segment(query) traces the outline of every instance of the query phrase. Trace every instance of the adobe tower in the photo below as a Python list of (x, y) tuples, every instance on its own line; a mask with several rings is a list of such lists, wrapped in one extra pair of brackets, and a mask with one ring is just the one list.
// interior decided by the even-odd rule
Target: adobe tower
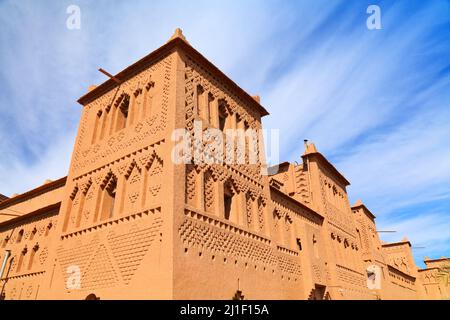
[[(285, 294), (269, 269), (278, 269), (278, 257), (271, 252), (276, 250), (268, 237), (270, 233), (268, 227), (269, 187), (267, 178), (260, 175), (260, 165), (192, 165), (176, 164), (170, 159), (176, 143), (172, 138), (173, 130), (183, 128), (193, 132), (193, 120), (201, 120), (204, 126), (219, 128), (261, 128), (261, 117), (268, 114), (259, 103), (241, 89), (188, 44), (178, 28), (169, 42), (99, 86), (93, 88), (79, 100), (83, 110), (66, 184), (51, 252), (46, 279), (49, 290), (42, 294), (42, 298), (66, 298), (81, 299), (91, 294), (103, 298), (156, 298), (160, 299), (195, 298), (231, 298), (240, 288), (244, 288), (255, 297), (263, 298), (273, 294), (279, 298), (296, 298), (295, 282), (286, 282), (292, 291)], [(224, 197), (229, 197), (230, 207), (228, 217), (224, 217)], [(260, 290), (261, 277), (265, 278), (266, 290)], [(77, 271), (81, 276), (78, 288)], [(245, 205), (251, 211), (244, 214)]]

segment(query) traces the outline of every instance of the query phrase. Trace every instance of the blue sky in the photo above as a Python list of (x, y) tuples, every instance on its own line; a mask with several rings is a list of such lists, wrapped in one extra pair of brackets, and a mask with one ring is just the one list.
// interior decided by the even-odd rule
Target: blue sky
[[(314, 143), (352, 183), (348, 191), (352, 202), (359, 198), (374, 212), (380, 229), (395, 229), (398, 233), (381, 236), (387, 241), (401, 240), (406, 234), (417, 248), (413, 251), (419, 264), (425, 254), (431, 257), (450, 256), (450, 68), (450, 1), (424, 1), (400, 0), (392, 1), (211, 1), (48, 1), (0, 1), (0, 192), (10, 196), (41, 184), (48, 178), (53, 179), (66, 175), (81, 110), (75, 100), (85, 93), (89, 85), (102, 83), (106, 78), (96, 70), (101, 67), (112, 73), (117, 72), (166, 42), (176, 27), (181, 27), (190, 43), (251, 94), (260, 94), (262, 103), (272, 114), (263, 120), (266, 127), (280, 130), (282, 160), (299, 161), (305, 137)], [(382, 30), (367, 30), (367, 8), (371, 3), (381, 7)], [(67, 8), (72, 3), (81, 8), (81, 30), (66, 29)]]

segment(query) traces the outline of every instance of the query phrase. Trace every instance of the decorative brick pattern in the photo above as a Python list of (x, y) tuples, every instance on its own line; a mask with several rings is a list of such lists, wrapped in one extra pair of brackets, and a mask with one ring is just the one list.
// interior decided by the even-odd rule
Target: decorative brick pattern
[(140, 228), (135, 225), (126, 233), (119, 234), (111, 233), (108, 237), (108, 242), (111, 248), (115, 260), (122, 276), (122, 278), (125, 284), (129, 284), (133, 276), (140, 265), (144, 257), (154, 241), (159, 237), (162, 219), (158, 217), (156, 217), (151, 226), (147, 228)]

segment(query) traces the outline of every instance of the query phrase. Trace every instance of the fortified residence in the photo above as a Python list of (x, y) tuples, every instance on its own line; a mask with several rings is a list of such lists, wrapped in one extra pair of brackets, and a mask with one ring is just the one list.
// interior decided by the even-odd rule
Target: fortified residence
[[(346, 191), (349, 181), (309, 142), (296, 163), (283, 163), (264, 174), (264, 151), (258, 150), (258, 161), (251, 162), (245, 150), (227, 149), (244, 157), (244, 163), (174, 163), (172, 152), (176, 144), (171, 134), (178, 128), (194, 135), (194, 123), (201, 120), (201, 130), (212, 128), (222, 131), (227, 129), (262, 130), (261, 117), (269, 115), (257, 98), (248, 94), (191, 46), (178, 28), (171, 39), (164, 45), (87, 93), (78, 100), (83, 110), (67, 176), (11, 198), (0, 196), (0, 293), (2, 299), (448, 299), (450, 295), (448, 271), (449, 259), (424, 260), (428, 268), (421, 270), (415, 264), (407, 238), (395, 243), (382, 243), (379, 238), (373, 213), (360, 201), (351, 206)], [(247, 141), (245, 145), (263, 145), (259, 136)]]

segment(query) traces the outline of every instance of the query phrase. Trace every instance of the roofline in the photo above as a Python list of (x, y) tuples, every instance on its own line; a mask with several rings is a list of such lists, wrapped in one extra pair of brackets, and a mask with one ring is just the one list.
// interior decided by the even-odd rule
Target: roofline
[(302, 159), (304, 159), (310, 156), (317, 156), (325, 165), (325, 166), (337, 176), (345, 186), (349, 186), (350, 184), (350, 182), (335, 168), (333, 164), (332, 164), (319, 152), (314, 152), (310, 153), (304, 154), (302, 156)]
[(423, 272), (433, 270), (438, 270), (441, 268), (437, 267), (429, 267), (431, 268), (419, 269), (418, 268), (418, 272)]
[[(122, 82), (127, 80), (170, 53), (172, 49), (179, 47), (185, 50), (195, 58), (199, 60), (210, 68), (212, 72), (219, 76), (225, 83), (237, 91), (244, 101), (255, 107), (260, 113), (261, 117), (269, 115), (266, 109), (245, 91), (194, 48), (185, 41), (177, 37), (176, 37), (157, 49), (121, 71), (117, 74), (113, 76)], [(103, 94), (117, 87), (121, 86), (112, 79), (108, 79), (100, 85), (85, 94), (76, 101), (84, 106)]]
[(34, 196), (40, 194), (44, 193), (65, 185), (67, 179), (67, 175), (57, 180), (47, 183), (23, 193), (16, 196), (0, 202), (0, 210), (7, 207), (20, 202), (26, 199)]
[(6, 226), (10, 226), (12, 224), (19, 223), (25, 220), (32, 218), (41, 214), (43, 214), (47, 213), (52, 210), (59, 209), (61, 205), (61, 201), (58, 201), (58, 202), (36, 210), (26, 214), (5, 221), (0, 223), (0, 229)]
[(450, 260), (450, 258), (439, 258), (437, 259), (428, 259), (424, 260), (424, 263), (429, 262), (434, 262), (445, 261)]
[(274, 191), (281, 196), (288, 200), (293, 202), (297, 205), (308, 211), (310, 213), (318, 217), (323, 220), (324, 218), (324, 216), (323, 216), (304, 204), (293, 198), (281, 191), (271, 186), (270, 187), (270, 191)]
[(363, 204), (359, 204), (361, 205), (351, 206), (351, 209), (356, 209), (363, 208), (369, 215), (372, 219), (374, 219), (377, 217)]
[(411, 244), (410, 241), (400, 241), (398, 242), (394, 242), (386, 243), (382, 244), (382, 247), (397, 246), (395, 245), (408, 244), (411, 248)]

